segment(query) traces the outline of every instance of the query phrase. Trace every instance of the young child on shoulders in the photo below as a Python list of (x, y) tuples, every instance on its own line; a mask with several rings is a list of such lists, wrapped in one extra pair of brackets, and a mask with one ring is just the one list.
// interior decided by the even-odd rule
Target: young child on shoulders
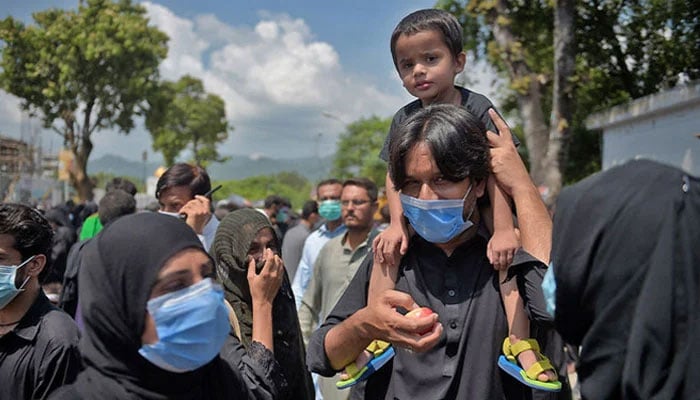
[[(391, 52), (395, 66), (406, 90), (418, 99), (400, 109), (395, 115), (380, 157), (388, 162), (388, 149), (395, 131), (411, 115), (423, 107), (433, 104), (448, 103), (462, 106), (482, 121), (488, 130), (498, 132), (488, 113), (493, 106), (485, 96), (454, 85), (455, 76), (464, 70), (466, 58), (462, 42), (462, 29), (456, 18), (448, 12), (434, 9), (418, 10), (403, 18), (394, 30), (391, 39)], [(504, 356), (499, 365), (521, 382), (532, 387), (545, 390), (557, 390), (560, 384), (550, 363), (540, 352), (536, 341), (529, 339), (530, 324), (514, 279), (507, 279), (507, 271), (520, 244), (513, 221), (509, 198), (498, 187), (493, 177), (489, 177), (487, 183), (489, 201), (480, 203), (480, 212), (485, 226), (491, 235), (487, 248), (487, 257), (499, 274), (500, 288), (507, 319), (509, 335), (504, 341)], [(406, 224), (401, 201), (389, 174), (387, 173), (386, 190), (390, 214), (390, 225), (373, 242), (375, 260), (370, 281), (368, 303), (374, 300), (385, 290), (393, 289), (397, 277), (400, 258), (408, 250), (409, 230)], [(389, 359), (385, 355), (390, 344), (375, 340), (341, 376), (339, 387), (349, 386), (364, 379), (381, 365), (373, 365), (373, 361), (381, 360), (382, 366)], [(440, 243), (440, 238), (424, 238), (430, 241)], [(507, 360), (513, 365), (500, 365)]]

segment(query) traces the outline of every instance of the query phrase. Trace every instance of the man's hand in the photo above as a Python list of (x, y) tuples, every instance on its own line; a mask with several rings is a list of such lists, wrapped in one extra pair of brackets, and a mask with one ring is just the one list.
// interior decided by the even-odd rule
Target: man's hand
[(427, 351), (438, 343), (442, 330), (442, 326), (438, 321), (438, 315), (434, 313), (426, 316), (415, 317), (402, 315), (396, 309), (401, 307), (409, 311), (419, 308), (409, 294), (393, 290), (386, 290), (377, 301), (363, 309), (361, 325), (368, 338), (379, 339), (389, 342), (399, 347), (407, 348), (417, 352)]
[(204, 228), (211, 217), (210, 205), (210, 201), (206, 196), (196, 195), (195, 198), (186, 203), (179, 211), (180, 214), (186, 214), (186, 223), (198, 234), (202, 234)]
[(491, 168), (492, 172), (496, 178), (498, 185), (509, 195), (513, 198), (513, 192), (524, 187), (531, 187), (533, 184), (522, 160), (514, 144), (511, 131), (505, 122), (493, 109), (489, 109), (489, 114), (500, 134), (500, 135), (487, 130), (487, 137), (491, 146)]
[(325, 338), (324, 347), (331, 365), (335, 370), (339, 371), (358, 357), (372, 340), (377, 339), (387, 341), (398, 347), (404, 348), (419, 352), (424, 352), (434, 347), (440, 339), (443, 328), (439, 322), (437, 314), (419, 317), (405, 316), (396, 311), (397, 307), (401, 307), (409, 311), (419, 307), (409, 294), (393, 290), (386, 290), (375, 301), (354, 313), (347, 319), (329, 330)]

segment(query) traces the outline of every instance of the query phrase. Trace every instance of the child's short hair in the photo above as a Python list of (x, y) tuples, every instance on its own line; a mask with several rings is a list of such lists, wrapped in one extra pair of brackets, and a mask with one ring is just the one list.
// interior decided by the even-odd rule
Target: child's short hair
[(392, 33), (390, 45), (392, 58), (397, 68), (395, 49), (398, 38), (402, 35), (412, 35), (424, 31), (437, 31), (441, 33), (444, 41), (454, 57), (463, 51), (463, 36), (462, 28), (455, 16), (444, 10), (432, 9), (422, 9), (414, 12), (408, 15), (401, 20)]

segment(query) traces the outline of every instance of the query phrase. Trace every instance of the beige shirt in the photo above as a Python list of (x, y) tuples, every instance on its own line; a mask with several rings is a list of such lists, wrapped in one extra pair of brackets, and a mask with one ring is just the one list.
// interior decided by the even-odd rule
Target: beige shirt
[[(298, 312), (303, 339), (306, 346), (311, 334), (325, 317), (333, 308), (345, 291), (371, 247), (368, 238), (353, 250), (346, 242), (347, 233), (332, 239), (323, 246), (314, 264), (313, 274), (303, 298)], [(331, 378), (319, 377), (319, 388), (324, 400), (347, 400), (351, 390), (338, 390), (335, 385), (338, 379), (337, 375)], [(374, 237), (372, 230), (367, 238)]]
[[(371, 247), (367, 239), (353, 250), (346, 242), (347, 233), (329, 240), (321, 250), (314, 264), (313, 274), (308, 287), (304, 295), (298, 312), (299, 316), (302, 334), (305, 344), (313, 331), (332, 309), (343, 294)], [(376, 236), (371, 231), (367, 238)]]

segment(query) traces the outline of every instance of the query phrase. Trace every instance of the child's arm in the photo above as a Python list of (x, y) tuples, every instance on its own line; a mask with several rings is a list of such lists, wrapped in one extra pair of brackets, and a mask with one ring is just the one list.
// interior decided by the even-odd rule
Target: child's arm
[(373, 251), (375, 255), (375, 260), (382, 264), (386, 263), (390, 266), (397, 266), (401, 256), (406, 253), (408, 245), (408, 237), (407, 228), (403, 216), (403, 210), (398, 193), (395, 189), (394, 184), (388, 172), (385, 183), (387, 199), (390, 215), (390, 223), (389, 227), (378, 235), (373, 242)]
[(492, 205), (493, 215), (493, 225), (492, 236), (488, 244), (487, 253), (489, 260), (497, 270), (504, 270), (508, 268), (512, 262), (514, 255), (520, 244), (514, 230), (513, 218), (507, 196), (497, 184), (494, 177), (490, 175), (487, 181), (487, 188)]

